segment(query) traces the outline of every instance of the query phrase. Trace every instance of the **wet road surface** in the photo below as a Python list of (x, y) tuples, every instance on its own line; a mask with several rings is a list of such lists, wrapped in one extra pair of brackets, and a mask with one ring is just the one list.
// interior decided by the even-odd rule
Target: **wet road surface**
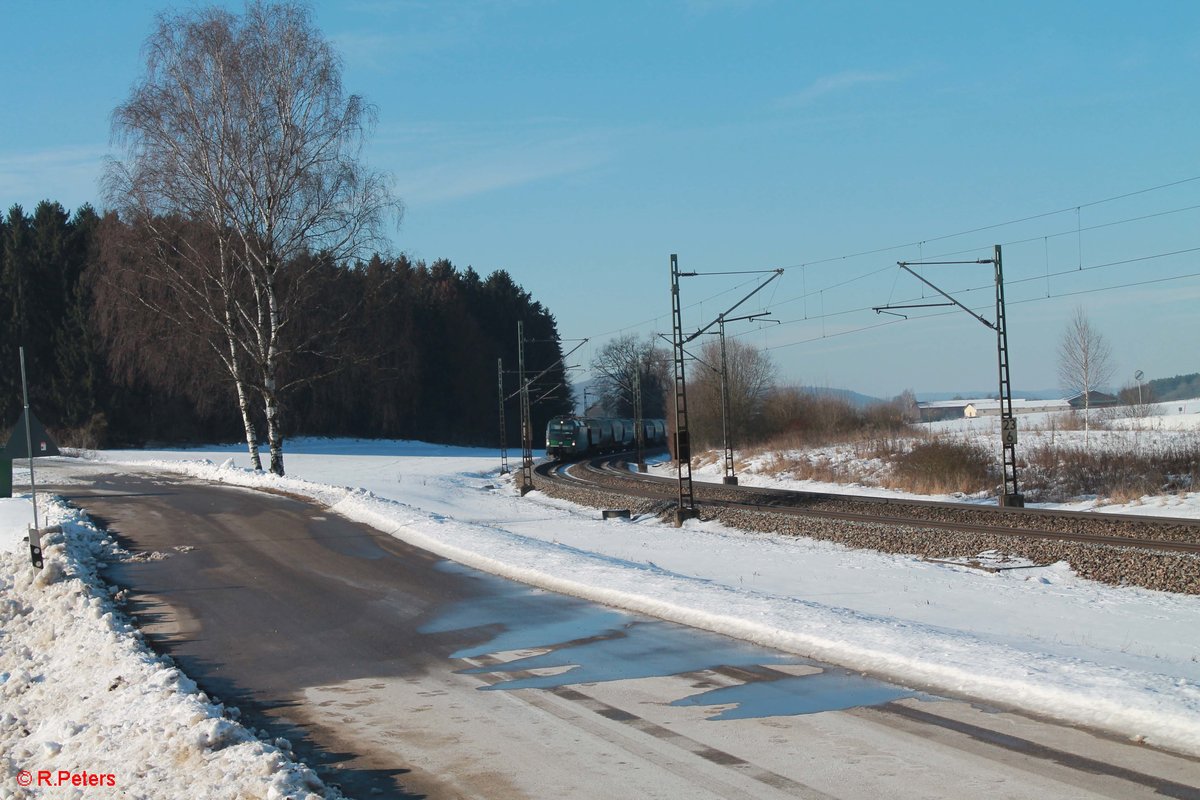
[(157, 650), (169, 654), (209, 695), (241, 709), (248, 723), (292, 740), (297, 753), (328, 781), (359, 797), (870, 797), (887, 796), (1122, 797), (1200, 797), (1200, 763), (1013, 714), (983, 710), (743, 642), (549, 593), (459, 566), (294, 498), (168, 477), (107, 472), (93, 466), (56, 492), (106, 527), (134, 557), (108, 566), (106, 579), (130, 590), (129, 612)]

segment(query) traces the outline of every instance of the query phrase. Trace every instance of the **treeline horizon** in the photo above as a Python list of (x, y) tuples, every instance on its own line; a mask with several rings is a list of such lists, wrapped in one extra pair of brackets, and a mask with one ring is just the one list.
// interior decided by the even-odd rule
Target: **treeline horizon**
[[(1165, 402), (1191, 399), (1200, 397), (1200, 373), (1189, 373), (1174, 376), (1170, 378), (1160, 378), (1152, 379), (1143, 384), (1143, 389), (1147, 391), (1144, 402)], [(1121, 390), (1121, 394), (1136, 395), (1136, 385), (1129, 387), (1125, 387)]]
[[(526, 370), (530, 376), (551, 367), (538, 382), (532, 412), (535, 447), (550, 417), (572, 409), (555, 317), (501, 269), (485, 277), (442, 258), (429, 263), (402, 255), (340, 265), (319, 254), (307, 254), (297, 267), (312, 284), (312, 308), (286, 333), (296, 345), (283, 369), (289, 388), (283, 424), (288, 435), (410, 439), (458, 445), (499, 446), (498, 359), (503, 360), (505, 396), (517, 391), (517, 321), (524, 322)], [(23, 409), (18, 348), (24, 345), (31, 409), (63, 446), (89, 448), (245, 441), (232, 382), (203, 340), (200, 321), (193, 326), (163, 319), (120, 282), (121, 241), (133, 233), (113, 212), (102, 215), (86, 204), (70, 214), (57, 202), (45, 200), (30, 213), (14, 204), (0, 223), (0, 431), (9, 432)], [(506, 444), (519, 449), (519, 403), (506, 402)], [(261, 411), (254, 423), (261, 431)]]

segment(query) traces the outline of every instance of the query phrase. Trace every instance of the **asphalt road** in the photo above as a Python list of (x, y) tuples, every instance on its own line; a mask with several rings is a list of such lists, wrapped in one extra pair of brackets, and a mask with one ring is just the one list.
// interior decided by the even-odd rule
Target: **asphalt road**
[(353, 797), (828, 797), (1200, 798), (1200, 762), (1021, 715), (938, 698), (732, 640), (536, 590), (460, 567), (298, 499), (164, 476), (123, 474), (107, 468), (58, 462), (39, 478), (103, 524), (133, 555), (108, 567), (107, 580), (129, 589), (129, 611), (155, 648), (170, 655), (209, 694), (240, 709), (251, 724), (292, 740), (298, 755)]

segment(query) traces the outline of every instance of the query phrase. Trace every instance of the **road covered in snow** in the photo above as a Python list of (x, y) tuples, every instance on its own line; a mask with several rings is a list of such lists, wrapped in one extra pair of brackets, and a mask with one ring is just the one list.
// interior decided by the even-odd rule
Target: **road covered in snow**
[[(107, 452), (90, 456), (231, 485), (286, 491), (448, 559), (495, 575), (880, 676), (904, 685), (1028, 712), (1183, 754), (1200, 753), (1200, 598), (1085, 582), (1061, 564), (991, 573), (960, 566), (844, 548), (830, 543), (732, 531), (710, 523), (689, 522), (679, 530), (651, 518), (601, 522), (598, 512), (533, 494), (520, 499), (491, 452), (402, 442), (301, 440), (290, 443), (287, 479), (245, 470), (248, 458), (236, 447), (180, 451)], [(223, 717), (215, 703), (187, 691), (186, 677), (137, 649), (136, 634), (122, 628), (84, 569), (73, 584), (65, 575), (33, 576), (18, 541), (28, 503), (0, 500), (0, 527), (7, 531), (10, 550), (0, 568), (14, 599), (3, 610), (0, 731), (10, 777), (32, 762), (51, 763), (74, 737), (95, 737), (97, 727), (122, 725), (136, 731), (143, 722), (137, 713), (110, 709), (90, 723), (68, 698), (47, 718), (39, 718), (36, 674), (48, 674), (66, 655), (48, 655), (29, 643), (14, 649), (15, 633), (40, 613), (54, 615), (41, 623), (63, 631), (107, 626), (132, 659), (145, 661), (150, 674), (137, 688), (183, 685), (169, 699), (197, 706), (183, 722), (189, 757), (211, 760), (213, 752), (241, 753), (260, 789), (248, 793), (324, 791), (304, 767), (289, 760), (289, 743), (262, 743)], [(107, 672), (74, 668), (83, 682), (60, 693), (67, 698), (108, 688)], [(90, 551), (75, 558), (80, 565), (102, 560), (112, 544), (96, 533)], [(204, 725), (217, 726), (236, 747), (208, 748)], [(66, 510), (48, 505), (47, 512), (71, 526), (87, 524)], [(151, 729), (139, 746), (174, 740)], [(1184, 785), (1200, 785), (1200, 762), (1192, 775), (1175, 776)], [(47, 552), (54, 564), (71, 545), (61, 541)], [(59, 611), (49, 611), (37, 592), (58, 596)], [(10, 703), (23, 703), (24, 718), (6, 710)], [(33, 720), (38, 729), (30, 734), (17, 729)], [(1175, 513), (1191, 506), (1175, 501)]]

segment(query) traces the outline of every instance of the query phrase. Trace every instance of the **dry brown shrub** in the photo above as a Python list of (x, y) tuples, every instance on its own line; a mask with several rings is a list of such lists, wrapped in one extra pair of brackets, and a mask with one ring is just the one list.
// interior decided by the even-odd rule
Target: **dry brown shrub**
[(1048, 444), (1042, 444), (1023, 450), (1023, 478), (1026, 494), (1040, 501), (1060, 502), (1083, 496), (1095, 496), (1114, 503), (1126, 503), (1145, 496), (1182, 491), (1194, 491), (1200, 484), (1200, 439), (1191, 437), (1138, 452), (1114, 453)]
[(887, 480), (889, 487), (920, 493), (935, 494), (958, 493), (976, 493), (990, 488), (993, 484), (994, 456), (984, 448), (973, 443), (942, 438), (935, 438), (928, 441), (915, 443), (907, 452), (899, 453), (893, 457), (891, 474)]

